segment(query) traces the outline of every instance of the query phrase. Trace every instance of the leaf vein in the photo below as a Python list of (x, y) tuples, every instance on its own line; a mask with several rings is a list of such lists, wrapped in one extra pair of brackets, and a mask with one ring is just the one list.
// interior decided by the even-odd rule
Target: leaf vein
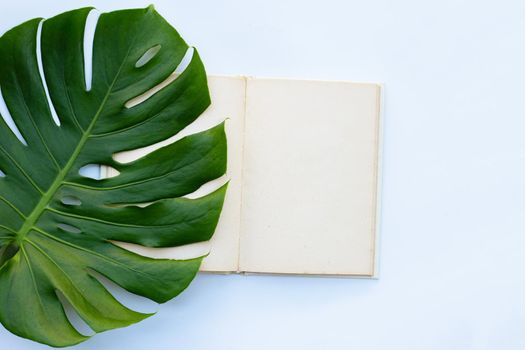
[(46, 151), (52, 160), (54, 164), (57, 169), (60, 169), (60, 165), (58, 163), (56, 159), (50, 150), (42, 135), (40, 130), (35, 121), (33, 117), (33, 115), (27, 104), (25, 96), (20, 88), (19, 83), (18, 77), (15, 73), (14, 78), (16, 81), (15, 85), (18, 93), (25, 98), (22, 98), (24, 108), (28, 114), (28, 118), (33, 126), (40, 140)]
[[(34, 227), (34, 230), (51, 239), (74, 248), (95, 256), (128, 270), (132, 271), (145, 276), (151, 279), (164, 284), (164, 281), (142, 271), (133, 268), (123, 263), (96, 252), (77, 245), (59, 238), (37, 227)], [(117, 248), (125, 250), (123, 248), (117, 247)], [(135, 254), (130, 252), (126, 250), (128, 253)], [(107, 240), (106, 243), (111, 244)]]
[(44, 308), (41, 295), (40, 294), (34, 273), (29, 257), (25, 250), (25, 249), (22, 245), (20, 248), (28, 266), (33, 284), (33, 286), (37, 295), (37, 298), (40, 306), (43, 311), (45, 309)]
[[(115, 135), (132, 130), (145, 124), (155, 119), (160, 116), (162, 112), (166, 110), (171, 104), (171, 103), (163, 107), (157, 112), (153, 115), (138, 123), (131, 125), (127, 127), (115, 130), (105, 133), (91, 135), (90, 138), (101, 138)], [(183, 94), (179, 95), (176, 99), (171, 102), (175, 103)]]
[(25, 171), (17, 161), (1, 146), (0, 145), (0, 149), (11, 161), (20, 171), (32, 185), (40, 194), (41, 194), (45, 193), (42, 190), (34, 181)]
[(215, 146), (200, 156), (200, 159), (192, 162), (190, 161), (185, 162), (174, 169), (164, 174), (157, 176), (149, 177), (144, 179), (115, 186), (107, 187), (97, 187), (86, 185), (69, 182), (63, 182), (63, 185), (67, 185), (77, 187), (94, 190), (99, 190), (103, 191), (116, 190), (130, 187), (135, 185), (139, 185), (147, 183), (168, 177), (173, 174), (181, 170), (190, 166), (196, 166), (200, 162), (204, 160), (202, 159), (211, 153), (215, 150)]
[(75, 124), (79, 129), (83, 134), (85, 131), (80, 124), (75, 111), (72, 104), (70, 95), (69, 90), (66, 85), (65, 83), (65, 79), (64, 74), (65, 74), (64, 70), (62, 70), (63, 82), (64, 83), (63, 85), (65, 89), (68, 105), (71, 111), (72, 115), (73, 118), (72, 118)]
[(87, 221), (95, 222), (112, 226), (122, 227), (137, 228), (156, 228), (167, 227), (175, 225), (181, 222), (177, 222), (168, 224), (158, 225), (141, 225), (127, 224), (116, 222), (103, 220), (86, 216), (82, 216), (74, 214), (64, 212), (56, 209), (50, 208), (46, 208), (46, 210), (50, 211), (63, 216), (70, 217), (82, 220)]
[(17, 234), (15, 233), (17, 232), (12, 229), (6, 226), (2, 225), (0, 225), (0, 228), (2, 228), (12, 233)]
[(4, 202), (14, 210), (16, 211), (18, 215), (19, 215), (24, 219), (28, 218), (11, 202), (4, 197), (2, 196), (0, 196), (0, 200), (2, 200)]

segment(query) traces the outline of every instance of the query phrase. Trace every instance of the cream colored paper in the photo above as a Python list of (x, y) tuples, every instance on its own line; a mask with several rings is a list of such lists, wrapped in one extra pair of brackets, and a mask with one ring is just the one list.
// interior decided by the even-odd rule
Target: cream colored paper
[(375, 231), (376, 219), (380, 87), (374, 84), (268, 79), (248, 79), (246, 103), (245, 154), (243, 162), (243, 202), (241, 224), (240, 270), (248, 272), (309, 274), (354, 275), (370, 276), (374, 274)]
[[(228, 156), (228, 172), (226, 176), (209, 184), (190, 196), (196, 197), (208, 193), (230, 179), (230, 184), (221, 218), (212, 241), (174, 248), (154, 249), (123, 243), (118, 244), (143, 255), (154, 257), (186, 258), (203, 254), (211, 248), (211, 252), (204, 262), (201, 270), (211, 272), (231, 272), (342, 275), (372, 277), (376, 274), (376, 246), (380, 128), (380, 86), (376, 84), (234, 77), (208, 77), (213, 104), (196, 122), (169, 140), (143, 149), (116, 155), (118, 161), (131, 161), (184, 136), (209, 128), (227, 118)], [(108, 168), (106, 176), (117, 175)]]

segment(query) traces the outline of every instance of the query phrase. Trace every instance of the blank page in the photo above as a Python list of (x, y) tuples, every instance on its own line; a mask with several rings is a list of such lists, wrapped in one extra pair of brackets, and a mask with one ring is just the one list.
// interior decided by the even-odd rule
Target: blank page
[(245, 134), (243, 166), (243, 194), (241, 214), (240, 270), (245, 272), (374, 276), (375, 270), (375, 257), (380, 119), (380, 86), (375, 84), (269, 79), (247, 79)]
[(216, 230), (211, 240), (211, 250), (209, 256), (203, 260), (201, 271), (216, 272), (227, 272), (238, 271), (238, 260), (240, 224), (242, 158), (246, 80), (242, 77), (232, 77), (208, 76), (212, 103), (210, 107), (201, 117), (210, 120), (210, 125), (215, 125), (226, 119), (226, 130), (228, 145), (228, 155), (227, 172), (225, 179), (229, 181), (228, 189), (220, 219)]

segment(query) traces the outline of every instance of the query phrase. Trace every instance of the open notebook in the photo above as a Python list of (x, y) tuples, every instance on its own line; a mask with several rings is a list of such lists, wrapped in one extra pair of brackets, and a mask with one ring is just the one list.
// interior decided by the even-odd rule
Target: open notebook
[[(380, 125), (381, 88), (378, 84), (236, 77), (211, 76), (208, 80), (213, 104), (197, 121), (171, 139), (150, 147), (116, 155), (118, 161), (130, 161), (182, 137), (211, 127), (229, 118), (226, 124), (228, 143), (228, 175), (209, 183), (191, 196), (196, 197), (208, 193), (230, 180), (224, 208), (215, 235), (211, 241), (183, 247), (155, 249), (119, 243), (126, 248), (143, 255), (155, 257), (186, 258), (211, 252), (202, 265), (202, 270), (210, 272), (232, 272), (337, 275), (376, 277), (376, 244), (379, 195)], [(104, 176), (115, 176), (111, 169), (105, 169)]]

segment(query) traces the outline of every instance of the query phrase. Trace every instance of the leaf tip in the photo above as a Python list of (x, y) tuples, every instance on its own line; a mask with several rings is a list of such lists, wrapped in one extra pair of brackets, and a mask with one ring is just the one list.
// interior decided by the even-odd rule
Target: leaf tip
[(149, 313), (147, 313), (143, 314), (145, 315), (144, 319), (146, 319), (153, 316), (157, 314), (157, 311)]

